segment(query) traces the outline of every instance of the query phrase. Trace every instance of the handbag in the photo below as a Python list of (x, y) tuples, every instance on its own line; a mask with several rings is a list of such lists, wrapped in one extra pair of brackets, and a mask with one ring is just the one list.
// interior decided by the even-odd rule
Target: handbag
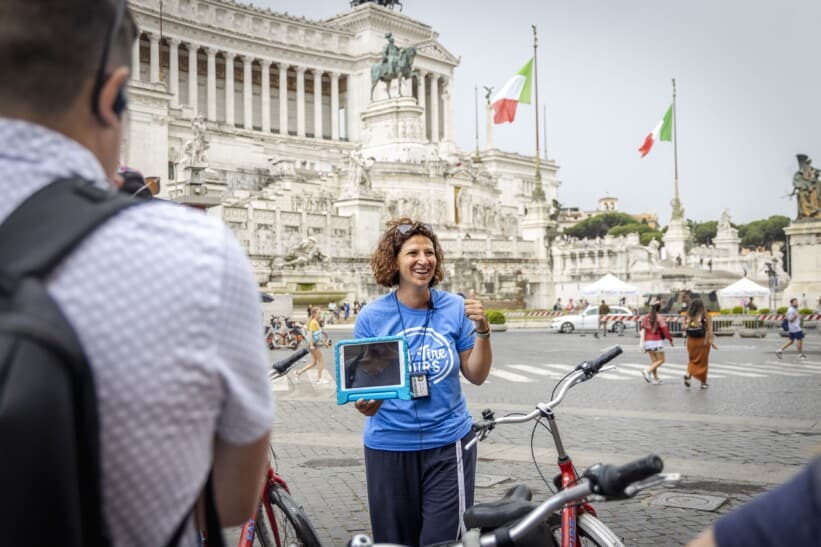
[(321, 330), (317, 330), (312, 332), (312, 340), (313, 344), (317, 345), (321, 342), (321, 338), (322, 334)]

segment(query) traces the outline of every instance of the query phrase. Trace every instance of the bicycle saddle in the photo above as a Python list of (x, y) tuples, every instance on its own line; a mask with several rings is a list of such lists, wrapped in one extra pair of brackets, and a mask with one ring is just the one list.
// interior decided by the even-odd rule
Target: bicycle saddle
[[(528, 485), (520, 484), (510, 488), (500, 500), (477, 504), (467, 510), (463, 515), (465, 526), (469, 529), (480, 528), (482, 533), (491, 532), (495, 529), (505, 525), (511, 525), (522, 518), (538, 505), (531, 502), (532, 492)], [(520, 540), (516, 542), (523, 547), (547, 547), (556, 545), (547, 522), (536, 527)]]
[(466, 510), (463, 517), (465, 525), (468, 529), (475, 528), (480, 528), (483, 532), (490, 531), (500, 526), (521, 518), (537, 506), (529, 501), (532, 499), (532, 490), (523, 483), (510, 488), (501, 499), (494, 501), (477, 504)]

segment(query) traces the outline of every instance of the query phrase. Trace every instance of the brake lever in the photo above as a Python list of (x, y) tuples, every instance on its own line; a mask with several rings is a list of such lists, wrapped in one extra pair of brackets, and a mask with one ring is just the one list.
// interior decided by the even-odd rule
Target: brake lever
[(658, 486), (673, 487), (678, 486), (681, 481), (681, 474), (677, 473), (661, 473), (650, 477), (642, 481), (633, 484), (627, 487), (624, 492), (627, 497), (632, 497), (640, 491)]

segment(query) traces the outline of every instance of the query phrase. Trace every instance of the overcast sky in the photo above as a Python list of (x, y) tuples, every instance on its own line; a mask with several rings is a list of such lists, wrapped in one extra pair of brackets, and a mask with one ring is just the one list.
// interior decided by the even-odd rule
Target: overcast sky
[[(616, 196), (621, 211), (657, 213), (662, 224), (669, 222), (673, 183), (673, 146), (658, 142), (643, 160), (637, 150), (672, 101), (671, 78), (677, 81), (678, 148), (680, 193), (687, 217), (698, 221), (717, 220), (726, 207), (737, 224), (777, 214), (795, 217), (795, 198), (787, 198), (797, 166), (795, 153), (806, 153), (821, 167), (821, 0), (685, 0), (509, 0), (505, 2), (478, 0), (404, 0), (404, 14), (433, 26), (442, 44), (462, 61), (455, 74), (454, 110), (457, 143), (463, 150), (474, 150), (474, 84), (492, 86), (498, 90), (532, 55), (532, 23), (539, 31), (539, 100), (547, 109), (547, 156), (559, 163), (561, 205), (594, 210), (598, 197)], [(533, 106), (520, 105), (515, 123), (495, 126), (494, 145), (498, 148), (532, 155), (535, 151)], [(252, 0), (254, 4), (318, 21), (349, 9), (347, 0)], [(480, 147), (484, 146), (484, 113), (480, 115)]]

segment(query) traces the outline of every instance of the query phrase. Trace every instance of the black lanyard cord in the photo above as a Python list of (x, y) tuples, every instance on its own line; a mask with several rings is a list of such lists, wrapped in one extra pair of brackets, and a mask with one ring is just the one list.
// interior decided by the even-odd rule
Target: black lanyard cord
[[(408, 348), (411, 355), (411, 367), (415, 372), (417, 358), (420, 352), (424, 350), (424, 343), (425, 343), (430, 319), (432, 315), (433, 307), (433, 289), (430, 289), (430, 300), (428, 304), (423, 330), (421, 342), (417, 349), (416, 353), (411, 353), (410, 343), (408, 340)], [(398, 300), (397, 291), (394, 291), (395, 304), (402, 328), (402, 334), (407, 337), (405, 326)], [(424, 362), (424, 356), (422, 356), (422, 365)]]

